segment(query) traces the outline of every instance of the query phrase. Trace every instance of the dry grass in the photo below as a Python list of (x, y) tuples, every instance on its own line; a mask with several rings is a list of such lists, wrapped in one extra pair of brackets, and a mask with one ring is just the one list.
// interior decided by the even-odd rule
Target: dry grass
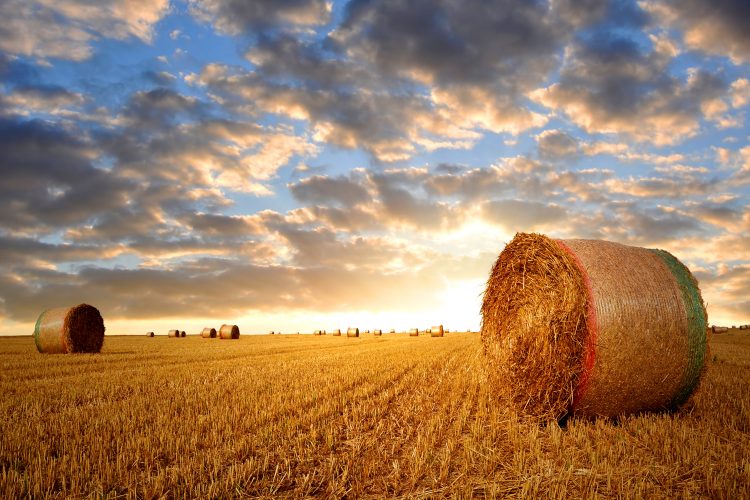
[[(479, 336), (455, 333), (438, 342), (402, 334), (364, 338), (354, 344), (336, 336), (244, 336), (234, 343), (204, 342), (197, 336), (176, 344), (163, 337), (108, 337), (100, 355), (42, 356), (30, 338), (0, 338), (0, 498), (39, 497), (169, 498), (284, 497), (375, 497), (514, 496), (556, 498), (615, 496), (660, 498), (691, 497), (748, 498), (750, 487), (750, 335), (743, 331), (714, 337), (708, 374), (690, 407), (677, 414), (654, 414), (627, 417), (619, 422), (570, 420), (565, 428), (520, 421), (490, 398)], [(336, 375), (310, 378), (310, 372)], [(176, 417), (186, 425), (172, 425)]]

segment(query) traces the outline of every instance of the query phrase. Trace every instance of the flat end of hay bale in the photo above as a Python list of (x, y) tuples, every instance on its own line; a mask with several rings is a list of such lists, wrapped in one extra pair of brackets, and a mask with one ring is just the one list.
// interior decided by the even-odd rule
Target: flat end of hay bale
[(518, 233), (500, 254), (494, 265), (487, 283), (482, 305), (481, 339), (489, 365), (490, 380), (497, 397), (508, 401), (519, 413), (549, 419), (561, 419), (569, 410), (579, 375), (587, 332), (586, 328), (587, 294), (585, 282), (573, 257), (555, 241), (543, 235)]

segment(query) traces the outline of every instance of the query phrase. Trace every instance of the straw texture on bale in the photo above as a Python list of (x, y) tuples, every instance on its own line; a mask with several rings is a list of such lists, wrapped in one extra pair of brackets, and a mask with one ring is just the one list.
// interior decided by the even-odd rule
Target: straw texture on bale
[(147, 332), (147, 337), (153, 337), (155, 336), (154, 332)]
[(207, 327), (203, 329), (201, 333), (201, 337), (206, 338), (216, 338), (217, 334), (217, 332), (215, 328), (214, 328)]
[(374, 331), (373, 329), (373, 334), (376, 336), (382, 336), (382, 330), (380, 329), (375, 329)]
[(40, 353), (99, 353), (103, 344), (105, 328), (102, 316), (96, 307), (86, 304), (81, 304), (73, 307), (49, 309), (41, 313), (35, 325), (34, 338), (37, 349)]
[(409, 331), (409, 335), (412, 336), (419, 336), (419, 330), (415, 328)]
[(519, 233), (502, 251), (492, 270), (483, 299), (481, 336), (494, 388), (521, 413), (542, 418), (561, 418), (566, 415), (614, 417), (644, 411), (674, 409), (683, 404), (698, 386), (705, 364), (707, 344), (707, 322), (705, 309), (697, 283), (688, 269), (668, 252), (628, 246), (598, 240), (554, 240), (542, 235)]
[(181, 336), (181, 332), (178, 330), (169, 330), (168, 335), (168, 337), (180, 338)]
[(240, 331), (237, 325), (231, 325), (225, 324), (220, 327), (218, 333), (219, 339), (239, 339)]
[(431, 327), (430, 332), (431, 336), (434, 337), (442, 337), (444, 336), (444, 332), (443, 325), (438, 325), (440, 326), (435, 326)]
[(347, 337), (359, 337), (359, 328), (348, 328), (347, 333)]

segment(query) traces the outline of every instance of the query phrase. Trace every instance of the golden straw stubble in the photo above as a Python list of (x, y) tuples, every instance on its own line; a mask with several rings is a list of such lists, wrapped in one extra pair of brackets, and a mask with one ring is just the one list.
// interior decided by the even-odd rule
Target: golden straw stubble
[(580, 370), (586, 336), (587, 291), (584, 280), (572, 257), (552, 240), (542, 235), (518, 233), (500, 254), (492, 269), (485, 291), (482, 306), (481, 338), (486, 356), (489, 361), (489, 378), (497, 397), (511, 404), (520, 413), (537, 417), (558, 419), (566, 415), (571, 405)]

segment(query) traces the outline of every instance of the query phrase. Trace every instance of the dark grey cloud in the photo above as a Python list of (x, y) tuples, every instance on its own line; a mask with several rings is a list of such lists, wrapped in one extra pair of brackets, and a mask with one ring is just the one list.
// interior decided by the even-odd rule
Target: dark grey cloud
[(529, 232), (542, 229), (548, 231), (554, 228), (556, 224), (567, 217), (567, 210), (560, 206), (536, 202), (508, 199), (506, 200), (493, 200), (485, 202), (482, 206), (482, 214), (485, 219), (504, 228), (509, 232)]
[(661, 21), (679, 29), (685, 42), (691, 48), (718, 55), (731, 57), (738, 62), (750, 63), (750, 30), (748, 30), (748, 20), (750, 16), (750, 3), (744, 0), (663, 0), (658, 2), (650, 1), (646, 3), (646, 8), (652, 11)]
[(537, 136), (537, 146), (539, 155), (542, 159), (555, 161), (556, 160), (568, 160), (577, 158), (581, 153), (578, 139), (563, 131), (557, 130), (547, 130)]
[(250, 2), (242, 0), (191, 0), (190, 7), (191, 13), (200, 20), (211, 23), (219, 30), (232, 35), (246, 35), (251, 36), (260, 32), (281, 28), (290, 28), (304, 26), (312, 26), (324, 24), (329, 20), (329, 9), (326, 0), (254, 0)]
[(572, 121), (590, 133), (619, 133), (637, 140), (659, 144), (671, 144), (696, 134), (701, 118), (718, 119), (710, 111), (710, 104), (727, 95), (728, 83), (722, 75), (697, 70), (681, 78), (672, 75), (667, 69), (674, 55), (656, 43), (650, 50), (644, 50), (633, 38), (610, 32), (597, 31), (588, 38), (578, 40), (570, 49), (558, 83), (534, 92), (535, 99), (549, 107), (562, 110)]
[(472, 84), (494, 85), (500, 83), (505, 90), (522, 89), (537, 83), (550, 69), (560, 42), (565, 33), (550, 19), (548, 6), (541, 2), (426, 0), (405, 2), (388, 0), (382, 1), (354, 0), (347, 4), (345, 18), (333, 38), (343, 47), (370, 59), (382, 71), (396, 75), (409, 74), (416, 71), (426, 74), (437, 86)]
[(352, 207), (361, 203), (368, 203), (371, 198), (367, 190), (357, 181), (344, 176), (330, 177), (317, 175), (302, 180), (294, 184), (287, 186), (298, 201), (305, 202), (320, 203), (324, 204), (333, 203), (339, 204), (345, 207)]
[(124, 204), (133, 185), (132, 181), (118, 177), (107, 171), (94, 167), (91, 160), (97, 156), (96, 145), (62, 127), (38, 120), (26, 121), (0, 118), (0, 179), (0, 227), (22, 230), (48, 231), (55, 228), (84, 223), (102, 213)]

